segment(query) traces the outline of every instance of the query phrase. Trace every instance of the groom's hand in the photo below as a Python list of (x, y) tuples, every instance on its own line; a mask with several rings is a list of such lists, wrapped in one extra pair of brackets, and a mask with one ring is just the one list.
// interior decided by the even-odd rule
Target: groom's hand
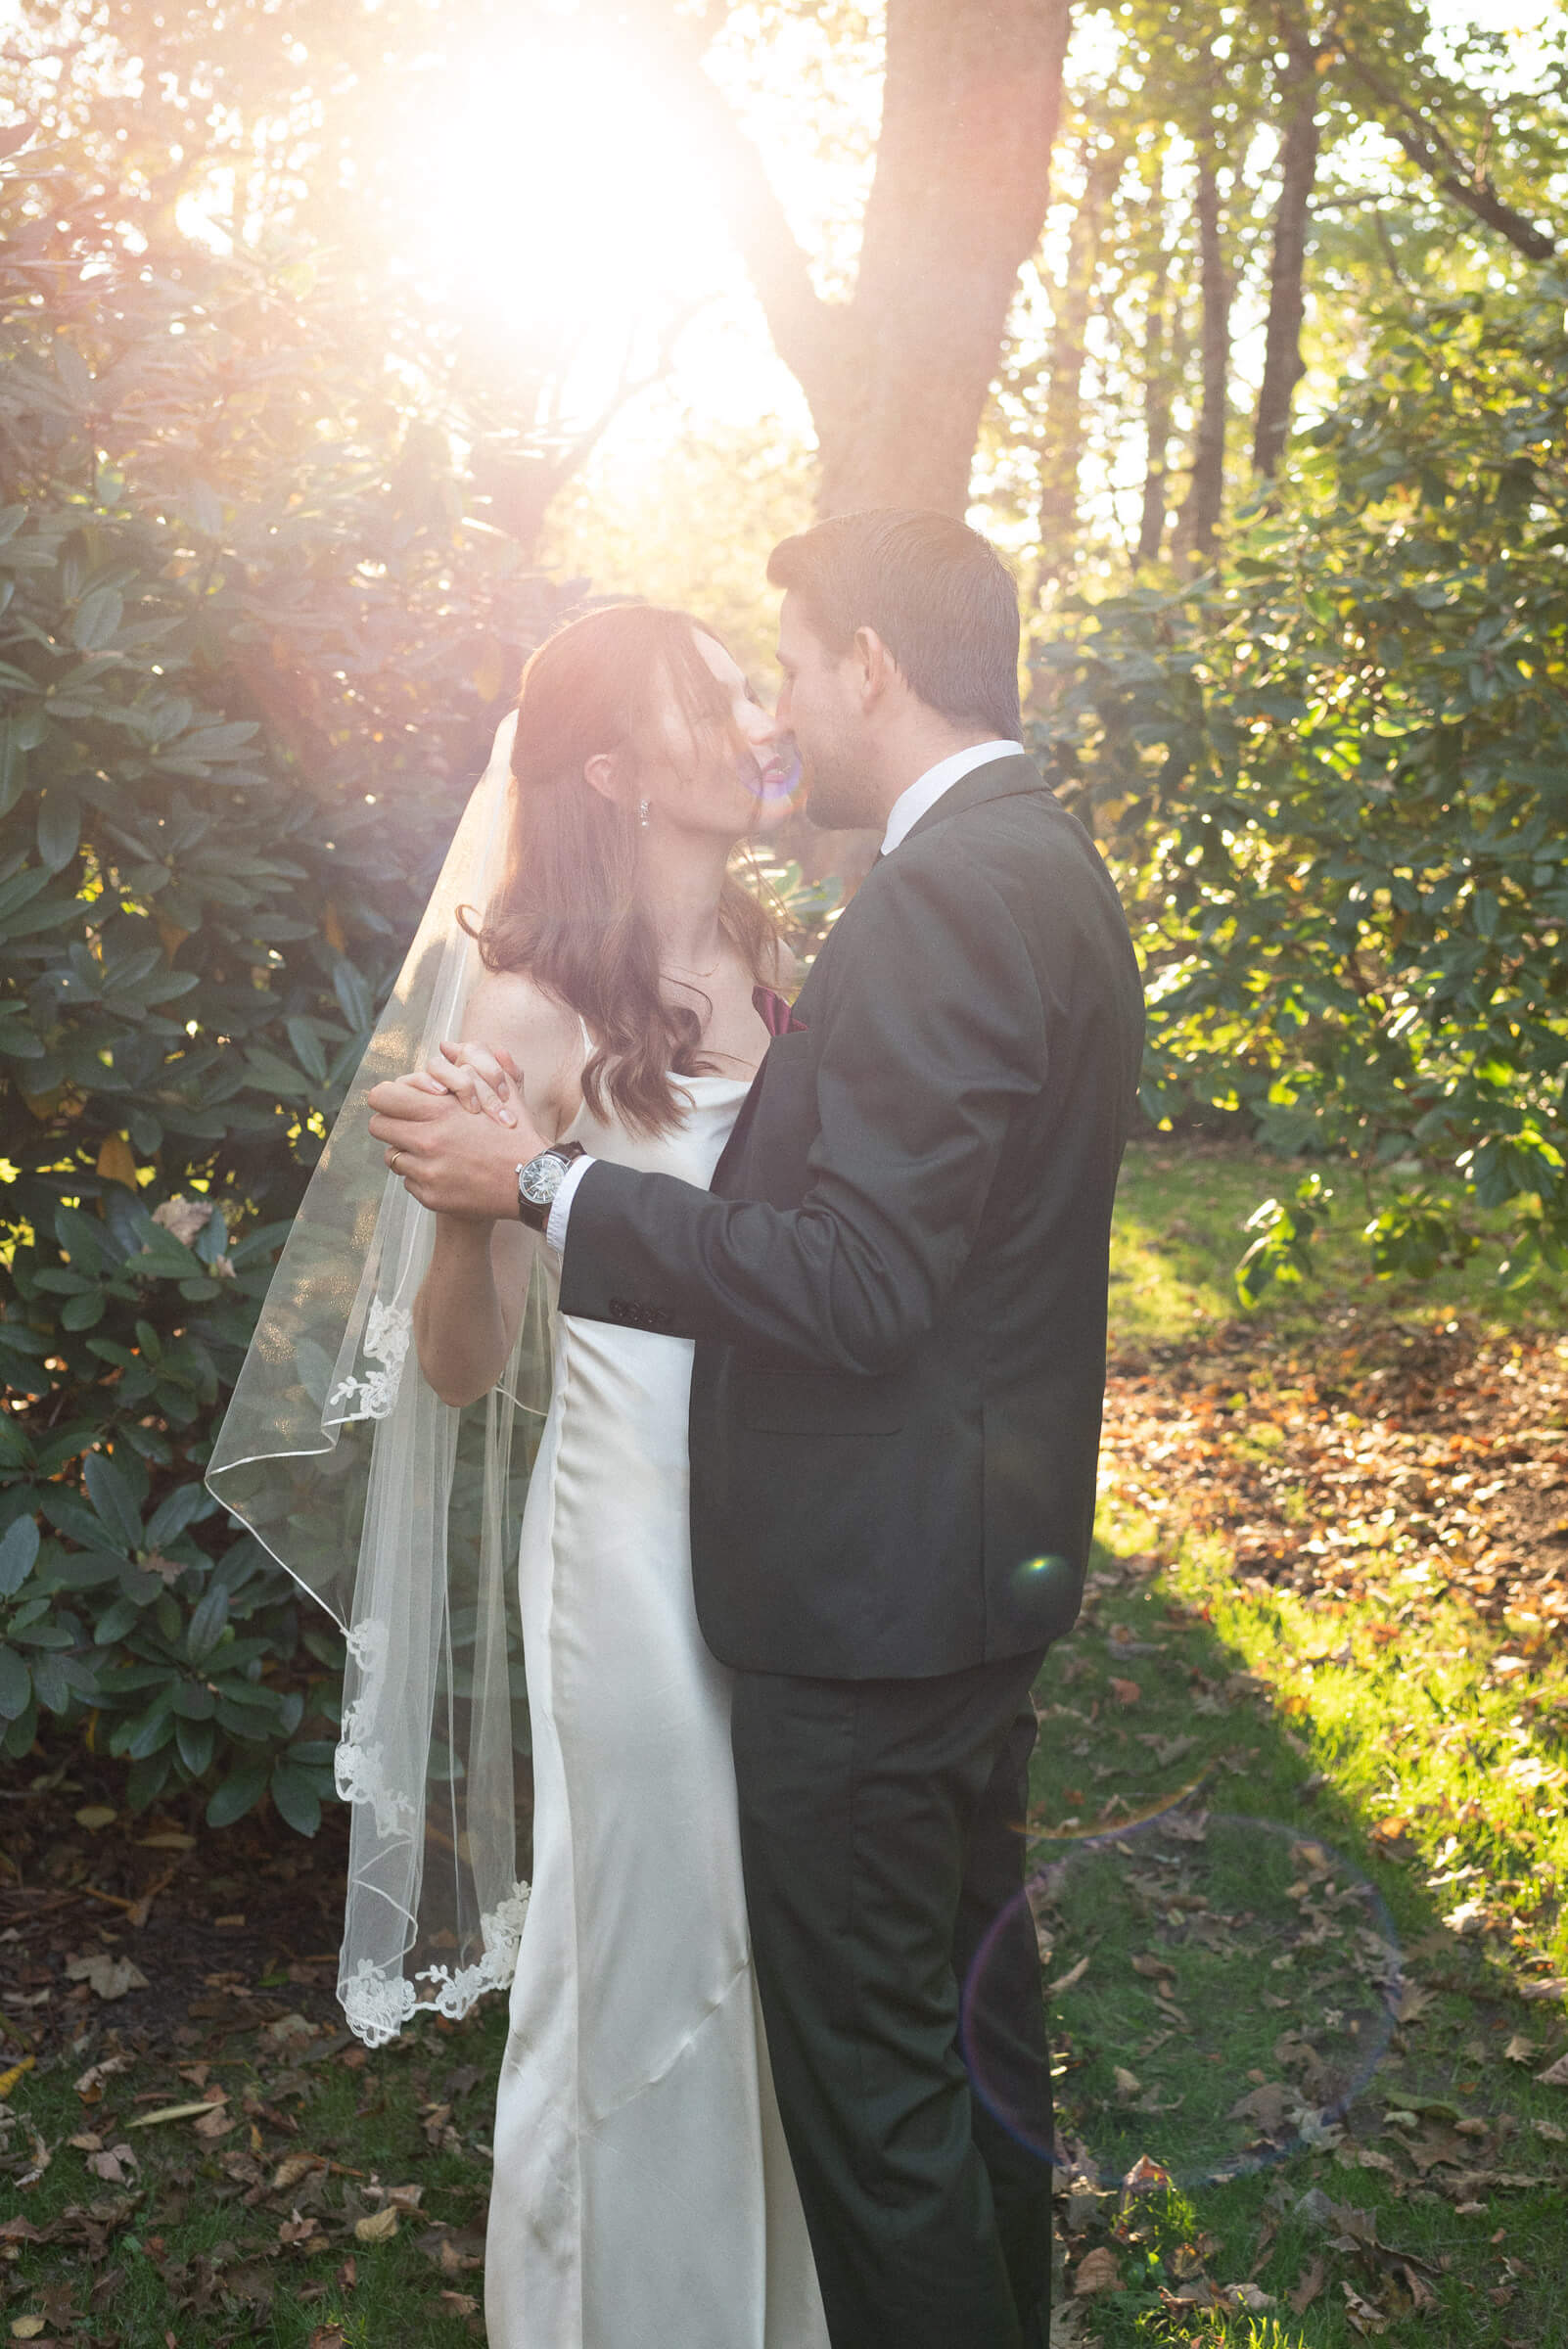
[(386, 1162), (418, 1203), (437, 1214), (484, 1221), (518, 1219), (516, 1169), (548, 1145), (535, 1131), (518, 1091), (516, 1125), (503, 1125), (489, 1115), (472, 1115), (450, 1091), (437, 1087), (422, 1074), (377, 1083), (368, 1096), (372, 1136), (385, 1145)]

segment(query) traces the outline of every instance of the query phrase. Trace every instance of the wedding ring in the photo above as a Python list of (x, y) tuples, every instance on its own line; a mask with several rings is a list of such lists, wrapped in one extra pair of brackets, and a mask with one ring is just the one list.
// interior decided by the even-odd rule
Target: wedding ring
[(394, 1150), (391, 1155), (389, 1163), (391, 1170), (394, 1175), (401, 1179), (398, 1162), (400, 1154)]

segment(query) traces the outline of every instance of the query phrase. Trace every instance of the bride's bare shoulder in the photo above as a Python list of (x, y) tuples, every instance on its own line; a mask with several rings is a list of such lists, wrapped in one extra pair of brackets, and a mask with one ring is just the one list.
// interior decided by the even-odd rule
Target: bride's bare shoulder
[(576, 1015), (522, 971), (487, 971), (476, 985), (464, 1015), (463, 1038), (485, 1044), (492, 1050), (502, 1046), (523, 1064), (563, 1068), (581, 1059), (581, 1030)]

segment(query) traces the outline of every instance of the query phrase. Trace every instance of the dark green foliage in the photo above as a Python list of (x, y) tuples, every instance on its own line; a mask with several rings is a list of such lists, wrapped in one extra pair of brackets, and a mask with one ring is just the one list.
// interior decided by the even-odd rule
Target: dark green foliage
[(419, 413), (417, 392), (384, 361), (389, 322), (320, 261), (213, 256), (174, 236), (159, 249), (117, 230), (115, 203), (46, 163), (0, 183), (0, 1091), (5, 1170), (0, 1443), (0, 1716), (8, 1755), (28, 1750), (40, 1709), (127, 1760), (134, 1804), (176, 1782), (211, 1783), (213, 1820), (235, 1819), (267, 1788), (289, 1823), (311, 1832), (330, 1773), (334, 1647), (258, 1543), (239, 1540), (203, 1492), (201, 1472), (281, 1239), (527, 650), (572, 594), (530, 576), (512, 540), (474, 519), (451, 453), (462, 420)]
[[(1213, 1109), (1232, 1113), (1271, 1148), (1392, 1170), (1401, 1187), (1366, 1225), (1377, 1268), (1421, 1273), (1475, 1244), (1452, 1191), (1454, 1168), (1475, 1203), (1510, 1217), (1504, 1277), (1568, 1267), (1564, 1089), (1568, 1056), (1568, 484), (1563, 471), (1568, 387), (1562, 284), (1545, 283), (1538, 298), (1457, 299), (1383, 333), (1362, 380), (1314, 432), (1281, 508), (1256, 516), (1216, 582), (1102, 603), (1050, 657), (1058, 678), (1046, 753), (1117, 865), (1137, 923), (1151, 988), (1145, 1107), (1160, 1122)], [(1334, 1176), (1314, 1173), (1294, 1200), (1266, 1202), (1242, 1287), (1302, 1275)]]

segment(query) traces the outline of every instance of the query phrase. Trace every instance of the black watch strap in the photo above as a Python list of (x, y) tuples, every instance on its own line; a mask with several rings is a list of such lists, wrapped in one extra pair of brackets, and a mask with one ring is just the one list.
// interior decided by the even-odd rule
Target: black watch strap
[[(546, 1229), (551, 1209), (561, 1181), (574, 1161), (586, 1155), (583, 1145), (575, 1141), (549, 1146), (517, 1169), (519, 1218), (527, 1227), (542, 1232)], [(545, 1171), (546, 1162), (552, 1162), (559, 1171), (541, 1196), (530, 1195), (529, 1176)]]

